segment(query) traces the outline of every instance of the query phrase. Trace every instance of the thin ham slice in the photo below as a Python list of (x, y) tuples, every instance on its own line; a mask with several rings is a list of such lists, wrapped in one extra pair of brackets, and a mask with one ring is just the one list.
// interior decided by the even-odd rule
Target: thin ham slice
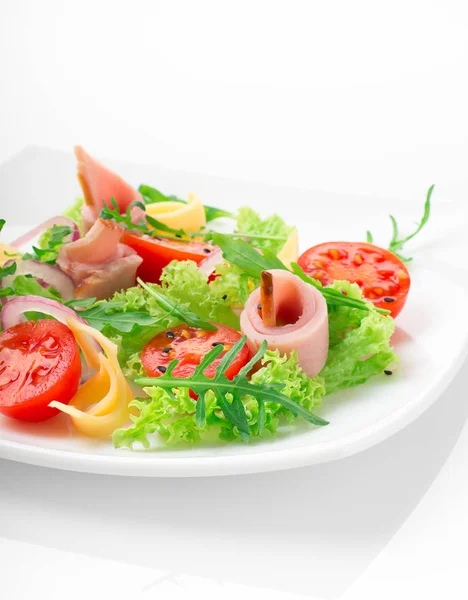
[(241, 327), (242, 332), (247, 336), (248, 344), (252, 351), (256, 351), (263, 341), (267, 340), (269, 349), (278, 349), (281, 354), (288, 354), (296, 349), (301, 367), (308, 376), (312, 377), (318, 374), (324, 366), (327, 358), (329, 339), (327, 306), (322, 294), (314, 287), (304, 282), (297, 276), (287, 271), (281, 270), (271, 270), (273, 281), (273, 294), (274, 310), (276, 317), (276, 326), (270, 327), (264, 325), (258, 306), (260, 305), (260, 289), (254, 290), (250, 296), (240, 317)]
[(76, 286), (76, 297), (81, 298), (95, 297), (99, 299), (104, 299), (112, 296), (114, 292), (129, 288), (135, 284), (136, 272), (142, 261), (135, 251), (120, 242), (122, 231), (120, 227), (112, 221), (98, 219), (84, 237), (79, 240), (62, 246), (59, 253), (57, 263), (62, 270), (72, 278)]
[(113, 172), (92, 157), (81, 147), (78, 146), (74, 149), (77, 162), (77, 177), (84, 195), (86, 206), (90, 210), (83, 210), (87, 225), (89, 226), (90, 220), (93, 215), (95, 220), (104, 205), (111, 206), (111, 201), (113, 197), (119, 207), (120, 213), (124, 213), (129, 205), (135, 200), (142, 201), (142, 196), (138, 191), (126, 182), (118, 175)]

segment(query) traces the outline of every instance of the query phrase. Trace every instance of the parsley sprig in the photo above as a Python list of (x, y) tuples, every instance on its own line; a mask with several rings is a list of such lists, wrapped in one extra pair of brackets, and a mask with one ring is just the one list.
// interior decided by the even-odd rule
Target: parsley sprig
[(226, 372), (246, 343), (247, 337), (243, 336), (223, 357), (213, 378), (207, 377), (205, 371), (220, 355), (224, 350), (222, 345), (215, 346), (204, 357), (191, 376), (187, 378), (174, 377), (173, 372), (178, 363), (176, 359), (168, 365), (166, 372), (160, 377), (154, 378), (142, 377), (136, 378), (135, 383), (141, 386), (155, 386), (163, 389), (175, 400), (173, 389), (189, 388), (199, 395), (196, 408), (196, 419), (198, 427), (204, 427), (206, 420), (206, 407), (204, 395), (209, 389), (214, 392), (218, 405), (227, 420), (231, 422), (238, 430), (243, 440), (248, 441), (250, 437), (250, 430), (243, 400), (247, 396), (254, 398), (258, 404), (258, 419), (259, 435), (263, 432), (265, 424), (265, 402), (274, 402), (283, 406), (295, 416), (300, 416), (312, 424), (319, 426), (328, 425), (327, 421), (313, 414), (281, 392), (285, 384), (254, 384), (248, 381), (248, 375), (253, 366), (263, 357), (267, 348), (267, 341), (263, 342), (258, 351), (232, 380), (228, 379)]

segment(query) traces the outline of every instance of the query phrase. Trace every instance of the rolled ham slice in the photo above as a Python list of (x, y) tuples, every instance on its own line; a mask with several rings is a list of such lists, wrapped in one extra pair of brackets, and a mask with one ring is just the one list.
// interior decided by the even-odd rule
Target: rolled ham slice
[(119, 242), (123, 231), (115, 222), (98, 218), (85, 236), (77, 241), (63, 245), (60, 249), (57, 264), (73, 281), (76, 286), (75, 296), (79, 298), (91, 298), (104, 299), (112, 296), (115, 292), (135, 285), (136, 272), (142, 261), (134, 250)]
[(304, 282), (297, 276), (285, 270), (270, 270), (273, 280), (273, 294), (274, 312), (276, 316), (276, 326), (272, 327), (264, 325), (259, 308), (260, 302), (260, 289), (254, 290), (250, 296), (240, 317), (241, 330), (247, 337), (248, 345), (254, 353), (265, 339), (268, 343), (268, 348), (272, 350), (278, 349), (281, 354), (288, 354), (296, 350), (301, 367), (308, 376), (312, 377), (318, 374), (324, 366), (327, 358), (329, 341), (327, 304), (322, 294), (314, 287)]
[(81, 146), (76, 146), (74, 150), (77, 162), (77, 177), (85, 199), (85, 204), (82, 210), (83, 229), (85, 233), (90, 229), (104, 205), (111, 207), (113, 198), (118, 205), (120, 213), (124, 213), (129, 205), (134, 201), (143, 201), (140, 193), (118, 175), (93, 158)]

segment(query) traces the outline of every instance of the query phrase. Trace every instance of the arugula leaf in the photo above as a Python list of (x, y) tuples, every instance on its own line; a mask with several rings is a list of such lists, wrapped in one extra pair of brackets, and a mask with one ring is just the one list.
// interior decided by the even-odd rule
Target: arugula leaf
[[(259, 406), (259, 412), (264, 412), (264, 402), (273, 402), (282, 406), (291, 412), (295, 416), (300, 416), (314, 425), (321, 426), (328, 425), (327, 421), (315, 415), (281, 392), (284, 384), (275, 384), (263, 383), (255, 384), (248, 381), (248, 371), (246, 367), (242, 370), (231, 380), (226, 377), (226, 371), (237, 355), (245, 345), (247, 339), (244, 335), (224, 356), (213, 378), (207, 377), (204, 373), (207, 367), (214, 362), (222, 352), (222, 347), (216, 346), (206, 354), (191, 376), (187, 378), (178, 378), (171, 375), (178, 361), (172, 361), (168, 367), (165, 374), (157, 378), (140, 377), (136, 378), (135, 383), (141, 386), (153, 386), (160, 388), (173, 395), (175, 390), (182, 388), (188, 388), (192, 390), (199, 396), (196, 410), (197, 423), (200, 427), (205, 417), (205, 405), (198, 407), (198, 403), (207, 392), (213, 392), (219, 407), (223, 412), (226, 419), (236, 427), (244, 441), (248, 441), (250, 437), (250, 430), (243, 401), (244, 397), (254, 398)], [(264, 342), (255, 356), (256, 361), (260, 360), (265, 353), (267, 344)]]
[[(390, 218), (392, 225), (392, 237), (389, 244), (388, 249), (404, 262), (410, 262), (413, 258), (401, 255), (400, 251), (406, 243), (416, 236), (427, 223), (430, 217), (431, 207), (431, 198), (435, 186), (433, 183), (428, 190), (424, 206), (423, 216), (416, 229), (413, 233), (399, 240), (399, 229), (398, 224), (394, 216), (390, 214)], [(367, 241), (371, 244), (373, 240), (372, 235), (368, 230), (367, 235)]]
[(47, 245), (43, 248), (33, 247), (33, 253), (27, 253), (23, 255), (24, 259), (38, 260), (45, 263), (51, 264), (55, 264), (61, 247), (65, 242), (65, 238), (69, 236), (72, 232), (72, 227), (61, 225), (53, 225), (48, 232)]
[(149, 204), (161, 202), (170, 202), (170, 201), (182, 203), (187, 203), (183, 200), (173, 195), (169, 196), (164, 194), (155, 188), (144, 184), (139, 186), (138, 190), (142, 195), (146, 204)]
[(73, 299), (66, 302), (64, 304), (69, 307), (73, 309), (80, 308), (87, 308), (93, 305), (97, 302), (97, 298), (84, 298), (82, 299)]
[[(185, 235), (184, 230), (171, 228), (147, 215), (145, 220), (152, 225), (154, 229), (148, 227), (147, 223), (143, 219), (139, 224), (132, 221), (130, 212), (131, 206), (128, 207), (126, 213), (121, 214), (117, 204), (113, 197), (111, 201), (113, 208), (104, 205), (98, 217), (107, 220), (112, 220), (121, 225), (126, 229), (132, 231), (139, 231), (147, 235), (155, 237), (172, 239), (176, 238), (180, 238)], [(133, 202), (132, 206), (138, 206), (144, 209), (144, 205), (139, 202)], [(172, 234), (168, 236), (161, 233), (162, 231)]]
[[(222, 234), (214, 234), (213, 239), (214, 243), (222, 249), (224, 258), (229, 262), (236, 265), (249, 275), (256, 279), (260, 279), (262, 271), (266, 270), (277, 269), (288, 270), (286, 266), (272, 252), (267, 249), (263, 250), (263, 254), (258, 253), (251, 245), (241, 240), (236, 240)], [(369, 310), (369, 306), (364, 301), (353, 298), (349, 298), (333, 288), (323, 287), (321, 283), (307, 275), (297, 263), (291, 263), (291, 272), (298, 276), (304, 281), (320, 290), (329, 305), (338, 305), (361, 309), (367, 311)], [(381, 314), (389, 314), (389, 310), (378, 309)]]
[(204, 205), (206, 221), (209, 222), (215, 219), (223, 217), (231, 218), (235, 218), (231, 212), (225, 210), (210, 206)]
[(217, 330), (216, 326), (201, 319), (200, 316), (187, 309), (179, 304), (171, 298), (144, 283), (139, 277), (137, 281), (150, 295), (154, 297), (158, 305), (170, 314), (193, 327), (208, 330)]
[(12, 295), (14, 295), (14, 290), (10, 287), (6, 287), (8, 288), (0, 288), (0, 298)]
[(263, 270), (278, 269), (287, 270), (286, 266), (270, 251), (266, 250), (261, 254), (254, 249), (249, 243), (239, 239), (234, 239), (229, 236), (216, 232), (213, 236), (213, 242), (222, 249), (223, 257), (229, 262), (238, 266), (246, 273), (254, 278), (259, 279)]
[(33, 295), (55, 300), (61, 301), (61, 295), (57, 290), (52, 287), (43, 287), (35, 278), (30, 275), (17, 275), (10, 286), (13, 288), (13, 295), (20, 296), (24, 296)]
[(129, 333), (137, 326), (148, 327), (155, 324), (158, 321), (145, 312), (134, 311), (130, 312), (111, 312), (114, 310), (122, 307), (126, 302), (110, 301), (104, 301), (90, 308), (79, 310), (78, 314), (85, 319), (94, 328), (101, 331), (107, 326), (111, 326), (114, 330), (124, 333)]
[(5, 278), (3, 277), (9, 276), (15, 274), (17, 268), (17, 264), (16, 262), (12, 262), (11, 264), (5, 267), (0, 267), (0, 279)]
[[(177, 202), (186, 204), (187, 202), (173, 195), (167, 196), (155, 188), (143, 184), (139, 186), (139, 191), (143, 196), (145, 204), (149, 204), (161, 202)], [(212, 206), (204, 205), (206, 221), (208, 222), (221, 217), (235, 218), (232, 213)]]
[(0, 219), (0, 234), (6, 222), (5, 219)]

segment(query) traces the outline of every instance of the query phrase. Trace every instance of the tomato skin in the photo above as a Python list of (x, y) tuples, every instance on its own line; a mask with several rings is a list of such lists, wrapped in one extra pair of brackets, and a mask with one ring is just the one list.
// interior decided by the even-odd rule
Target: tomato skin
[(298, 259), (298, 263), (305, 272), (325, 285), (331, 284), (335, 280), (346, 280), (359, 285), (365, 298), (373, 303), (378, 308), (389, 310), (392, 317), (396, 317), (404, 307), (411, 283), (410, 276), (406, 267), (400, 259), (390, 251), (368, 243), (350, 242), (328, 242), (314, 246), (303, 253)]
[(122, 237), (121, 241), (135, 250), (143, 260), (137, 271), (137, 276), (146, 282), (159, 283), (162, 269), (173, 260), (191, 260), (198, 263), (207, 258), (213, 249), (213, 246), (200, 242), (191, 241), (185, 242), (154, 237), (144, 235), (140, 236), (130, 232), (125, 232)]
[[(224, 344), (225, 350), (204, 372), (207, 377), (214, 377), (216, 369), (225, 353), (242, 337), (240, 333), (229, 327), (222, 325), (217, 325), (217, 331), (206, 331), (184, 325), (180, 325), (157, 335), (144, 346), (141, 356), (142, 363), (148, 375), (154, 377), (161, 376), (171, 361), (175, 359), (180, 360), (173, 372), (173, 377), (185, 378), (190, 377), (204, 356), (217, 344)], [(252, 355), (246, 343), (225, 372), (228, 379), (232, 379), (248, 361)], [(171, 347), (169, 352), (163, 351)], [(191, 396), (196, 398), (192, 391)], [(162, 371), (157, 367), (162, 367)]]
[(68, 404), (78, 389), (81, 376), (81, 363), (79, 349), (73, 334), (67, 326), (57, 321), (46, 319), (35, 322), (31, 321), (18, 324), (0, 334), (0, 413), (18, 420), (30, 422), (39, 422), (55, 416), (59, 411), (47, 405), (54, 400)]

